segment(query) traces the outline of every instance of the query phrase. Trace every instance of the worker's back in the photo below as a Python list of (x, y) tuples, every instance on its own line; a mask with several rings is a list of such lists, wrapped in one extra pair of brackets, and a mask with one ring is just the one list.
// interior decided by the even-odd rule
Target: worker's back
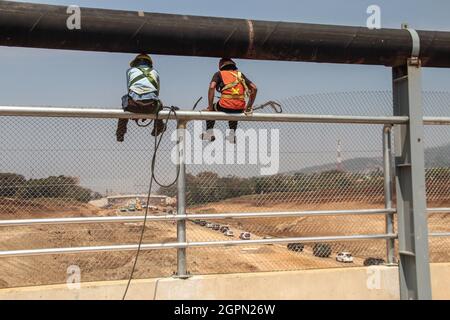
[(129, 95), (135, 100), (157, 100), (159, 95), (159, 88), (160, 84), (158, 71), (149, 66), (144, 64), (139, 66), (128, 69), (127, 74), (127, 80)]

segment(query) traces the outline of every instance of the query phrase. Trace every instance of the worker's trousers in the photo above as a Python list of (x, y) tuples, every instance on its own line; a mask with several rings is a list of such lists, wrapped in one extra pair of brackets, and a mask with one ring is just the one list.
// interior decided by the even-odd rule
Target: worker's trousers
[[(245, 110), (237, 110), (224, 108), (219, 105), (219, 103), (216, 103), (214, 106), (215, 111), (223, 112), (228, 113), (235, 113), (239, 114), (244, 113)], [(213, 120), (207, 120), (206, 123), (207, 130), (213, 129), (215, 125), (215, 121)], [(237, 121), (229, 121), (229, 127), (230, 129), (235, 131), (237, 129), (238, 123)]]
[[(122, 106), (125, 111), (136, 113), (142, 113), (155, 114), (162, 109), (162, 103), (158, 100), (148, 100), (136, 101), (130, 98), (127, 95), (122, 98), (123, 102)], [(119, 119), (116, 133), (117, 141), (122, 142), (127, 131), (129, 119)], [(153, 136), (158, 135), (164, 131), (164, 124), (163, 120), (159, 119), (154, 121), (154, 127), (152, 133)]]

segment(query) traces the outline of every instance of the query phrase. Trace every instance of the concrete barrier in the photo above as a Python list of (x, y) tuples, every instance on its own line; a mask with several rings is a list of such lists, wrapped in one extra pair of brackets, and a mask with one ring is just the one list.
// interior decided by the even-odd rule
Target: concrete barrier
[[(249, 299), (273, 300), (286, 299), (308, 300), (313, 299), (358, 299), (371, 300), (375, 299), (392, 300), (399, 299), (398, 267), (375, 266), (367, 268), (350, 268), (262, 273), (194, 276), (186, 280), (167, 278), (140, 280), (133, 281), (128, 294), (128, 299), (162, 300), (205, 299), (234, 299), (238, 300)], [(96, 299), (121, 299), (127, 281), (81, 283), (80, 289), (70, 289), (65, 285), (56, 285), (22, 288), (4, 289), (0, 290), (0, 300), (28, 299), (33, 300), (46, 299), (59, 300)], [(450, 299), (450, 264), (431, 264), (433, 299)]]

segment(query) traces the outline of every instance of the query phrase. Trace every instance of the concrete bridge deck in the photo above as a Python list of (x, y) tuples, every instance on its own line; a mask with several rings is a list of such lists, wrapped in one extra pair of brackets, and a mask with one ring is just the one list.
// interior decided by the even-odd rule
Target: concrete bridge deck
[[(253, 299), (268, 300), (290, 299), (303, 300), (319, 299), (396, 300), (400, 299), (399, 290), (398, 267), (376, 266), (367, 268), (362, 267), (284, 272), (196, 276), (186, 280), (167, 278), (140, 280), (133, 281), (127, 299), (161, 300), (220, 299), (228, 300), (230, 299), (243, 300)], [(6, 289), (0, 290), (0, 300), (30, 299), (35, 300), (45, 299), (60, 300), (84, 300), (88, 299), (99, 300), (114, 300), (121, 299), (127, 281), (81, 283), (81, 289), (69, 289), (65, 284), (59, 285)], [(433, 300), (450, 299), (450, 263), (431, 264)]]

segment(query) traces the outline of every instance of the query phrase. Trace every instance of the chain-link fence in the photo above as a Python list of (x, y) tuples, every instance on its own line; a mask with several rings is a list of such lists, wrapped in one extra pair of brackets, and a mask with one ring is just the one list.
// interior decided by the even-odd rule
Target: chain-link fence
[[(188, 125), (187, 154), (186, 199), (188, 213), (193, 215), (187, 222), (187, 238), (189, 242), (220, 241), (246, 239), (248, 232), (252, 240), (266, 239), (386, 234), (386, 214), (357, 215), (333, 215), (239, 219), (212, 219), (198, 222), (194, 214), (204, 214), (380, 209), (385, 208), (383, 164), (383, 125), (255, 122), (240, 122), (239, 127), (246, 135), (237, 135), (237, 146), (226, 141), (227, 122), (217, 121), (216, 142), (201, 141), (201, 121), (190, 121)], [(124, 143), (115, 142), (116, 120), (99, 119), (0, 117), (0, 133), (3, 138), (0, 148), (0, 220), (141, 215), (147, 204), (150, 216), (175, 213), (176, 187), (162, 188), (155, 186), (150, 203), (146, 202), (154, 140), (150, 135), (151, 127), (140, 128), (131, 122)], [(294, 270), (318, 268), (362, 266), (378, 259), (386, 261), (386, 240), (378, 240), (259, 244), (252, 243), (242, 246), (187, 248), (188, 271), (192, 274), (202, 274)], [(113, 252), (0, 257), (0, 287), (12, 287), (66, 282), (67, 268), (74, 265), (80, 268), (82, 281), (126, 279), (129, 275), (136, 251), (117, 251)], [(142, 222), (16, 226), (0, 227), (0, 251), (135, 244), (139, 241)], [(308, 95), (279, 101), (285, 113), (383, 116), (392, 114), (392, 95), (389, 91)], [(449, 207), (450, 165), (448, 127), (426, 127), (428, 207)], [(142, 251), (134, 278), (171, 276), (177, 270), (176, 249)], [(175, 122), (171, 121), (159, 149), (155, 176), (165, 184), (176, 178), (176, 167), (172, 158), (176, 150)], [(144, 243), (177, 243), (176, 222), (149, 220), (144, 235)], [(426, 93), (424, 102), (426, 115), (447, 115), (450, 98), (448, 93)], [(430, 256), (432, 262), (450, 262), (450, 237), (430, 237)], [(430, 233), (450, 232), (450, 215), (444, 212), (430, 214)], [(353, 255), (353, 263), (338, 262), (335, 257), (343, 251)], [(259, 147), (250, 148), (252, 136)], [(273, 109), (267, 108), (257, 112), (272, 113)]]

